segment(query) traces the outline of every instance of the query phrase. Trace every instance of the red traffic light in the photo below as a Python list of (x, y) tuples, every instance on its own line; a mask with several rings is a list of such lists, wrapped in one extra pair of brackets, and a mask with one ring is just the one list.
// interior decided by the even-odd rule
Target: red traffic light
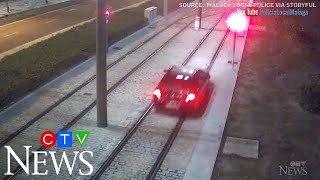
[(249, 23), (247, 17), (245, 15), (238, 13), (232, 13), (227, 19), (226, 21), (225, 21), (227, 25), (230, 29), (231, 31), (240, 32), (246, 31), (248, 27)]
[(107, 18), (110, 17), (110, 16), (112, 12), (112, 7), (107, 7), (106, 12), (105, 10), (105, 15)]

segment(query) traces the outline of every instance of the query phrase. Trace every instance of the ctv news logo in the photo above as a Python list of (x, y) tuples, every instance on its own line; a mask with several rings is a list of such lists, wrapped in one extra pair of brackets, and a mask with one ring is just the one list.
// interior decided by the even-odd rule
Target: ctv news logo
[[(54, 151), (30, 151), (32, 146), (25, 145), (23, 146), (25, 153), (25, 161), (24, 162), (10, 146), (4, 146), (7, 150), (7, 172), (3, 175), (14, 175), (11, 170), (11, 162), (15, 160), (19, 164), (26, 174), (30, 175), (48, 175), (48, 171), (52, 171), (54, 169), (47, 169), (43, 171), (39, 172), (39, 166), (43, 168), (47, 166), (47, 158), (51, 159), (56, 174), (59, 175), (62, 164), (65, 164), (70, 175), (77, 173), (82, 176), (91, 175), (93, 171), (93, 167), (91, 163), (86, 159), (89, 156), (93, 157), (93, 152), (85, 150), (86, 151), (73, 151), (71, 154), (73, 155), (68, 154), (64, 151), (60, 152)], [(40, 139), (40, 143), (46, 148), (50, 148), (54, 146), (67, 149), (72, 148), (74, 140), (78, 143), (79, 147), (82, 148), (87, 140), (90, 133), (89, 131), (60, 131), (55, 134), (54, 132), (50, 131), (46, 131), (41, 134)], [(78, 160), (88, 168), (74, 170), (75, 165)], [(33, 155), (33, 166), (34, 164), (33, 172), (30, 172), (30, 164), (29, 157)]]
[(279, 166), (279, 171), (280, 169), (279, 175), (283, 175), (298, 176), (307, 176), (308, 173), (307, 172), (306, 161), (291, 161), (290, 164), (290, 166)]
[(54, 132), (50, 131), (44, 131), (40, 137), (40, 141), (43, 146), (47, 148), (49, 148), (55, 145), (55, 143), (57, 147), (67, 147), (71, 148), (72, 146), (72, 141), (73, 139), (72, 137), (73, 133), (80, 147), (84, 147), (83, 146), (87, 139), (90, 133), (89, 131), (76, 131), (72, 133), (72, 131), (63, 131), (65, 132), (60, 131), (55, 134)]

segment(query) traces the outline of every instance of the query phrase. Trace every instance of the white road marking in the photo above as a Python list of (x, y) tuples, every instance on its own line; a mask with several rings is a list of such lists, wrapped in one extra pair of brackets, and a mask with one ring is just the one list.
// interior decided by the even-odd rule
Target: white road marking
[(17, 31), (15, 32), (14, 32), (10, 34), (5, 35), (2, 37), (9, 37), (10, 36), (18, 33), (18, 31)]
[(45, 22), (46, 23), (50, 23), (56, 21), (58, 19), (54, 19), (50, 20)]
[(77, 10), (76, 8), (72, 8), (68, 10), (66, 11), (69, 12)]

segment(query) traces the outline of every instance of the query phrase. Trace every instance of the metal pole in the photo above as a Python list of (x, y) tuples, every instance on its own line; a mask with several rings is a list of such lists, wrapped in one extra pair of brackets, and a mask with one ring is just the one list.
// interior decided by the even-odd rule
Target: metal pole
[(164, 0), (164, 4), (163, 11), (164, 16), (167, 16), (168, 12), (168, 0)]
[(200, 8), (199, 6), (198, 10), (199, 24), (199, 29), (201, 29), (202, 15), (202, 0), (199, 0), (199, 4)]
[[(280, 66), (279, 57), (281, 54), (280, 46), (278, 46), (278, 43), (275, 43), (274, 47), (275, 49), (276, 56), (275, 59), (276, 57), (277, 69), (277, 76), (281, 75), (280, 74)], [(276, 31), (275, 36), (277, 40), (278, 37), (278, 31)]]
[(96, 53), (97, 59), (96, 66), (97, 76), (96, 80), (97, 94), (97, 126), (100, 127), (107, 127), (107, 106), (106, 97), (107, 93), (106, 80), (107, 80), (106, 75), (106, 61), (108, 44), (107, 43), (107, 36), (108, 38), (107, 32), (106, 9), (107, 5), (106, 7), (107, 0), (98, 0), (97, 3), (97, 9), (96, 32)]
[(6, 1), (7, 13), (10, 13), (9, 3), (8, 0)]
[(233, 50), (233, 54), (232, 65), (235, 64), (235, 56), (236, 42), (236, 30), (234, 33), (234, 37)]

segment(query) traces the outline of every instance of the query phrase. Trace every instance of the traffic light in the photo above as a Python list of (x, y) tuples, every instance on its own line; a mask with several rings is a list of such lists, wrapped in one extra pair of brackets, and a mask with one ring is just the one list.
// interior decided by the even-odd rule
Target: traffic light
[(234, 12), (228, 16), (227, 20), (225, 21), (229, 29), (233, 32), (234, 32), (233, 45), (233, 57), (232, 61), (228, 61), (228, 63), (232, 63), (232, 65), (237, 64), (237, 62), (235, 62), (236, 41), (236, 39), (237, 34), (241, 34), (241, 37), (244, 37), (244, 35), (248, 27), (249, 23), (249, 21), (245, 15), (241, 13)]
[(107, 24), (112, 13), (112, 7), (108, 7), (105, 11), (106, 22)]
[(227, 19), (226, 21), (225, 21), (230, 30), (234, 32), (239, 32), (237, 33), (243, 32), (247, 30), (249, 24), (248, 20), (246, 16), (240, 13), (232, 13)]
[(108, 10), (107, 9), (105, 14), (107, 19), (108, 17), (109, 19), (110, 13), (110, 11)]

